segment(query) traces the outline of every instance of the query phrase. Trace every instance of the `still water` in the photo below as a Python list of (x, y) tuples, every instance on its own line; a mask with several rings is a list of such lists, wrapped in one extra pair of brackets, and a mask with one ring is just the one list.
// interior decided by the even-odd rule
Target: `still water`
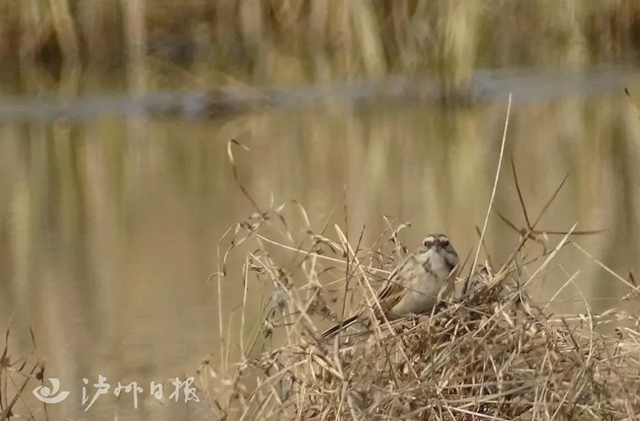
[[(303, 205), (316, 232), (330, 220), (357, 239), (364, 226), (363, 245), (371, 244), (387, 226), (383, 216), (412, 224), (399, 237), (411, 248), (428, 232), (446, 232), (463, 257), (477, 244), (476, 227), (482, 227), (493, 185), (508, 103), (503, 97), (472, 106), (451, 109), (403, 101), (357, 104), (329, 101), (296, 107), (264, 109), (222, 119), (98, 115), (86, 120), (24, 119), (3, 122), (0, 128), (0, 329), (9, 330), (9, 352), (13, 361), (32, 350), (31, 328), (36, 342), (36, 357), (45, 361), (45, 378), (56, 377), (71, 394), (65, 402), (46, 407), (53, 419), (210, 419), (205, 404), (160, 402), (149, 395), (149, 381), (163, 382), (167, 396), (171, 390), (170, 378), (195, 376), (200, 361), (211, 353), (216, 360), (220, 351), (220, 313), (227, 343), (238, 342), (238, 312), (243, 298), (243, 276), (240, 269), (246, 250), (229, 254), (219, 298), (216, 274), (230, 241), (226, 231), (255, 211), (234, 180), (227, 152), (228, 140), (235, 139), (250, 149), (234, 148), (239, 179), (262, 209), (294, 200)], [(504, 162), (495, 202), (496, 209), (520, 226), (525, 226), (508, 160), (513, 157), (529, 213), (535, 218), (566, 174), (570, 177), (538, 228), (565, 232), (576, 222), (578, 230), (608, 230), (596, 235), (575, 238), (579, 245), (623, 277), (639, 271), (640, 120), (620, 88), (594, 94), (536, 95), (514, 102), (507, 135)], [(578, 271), (575, 282), (556, 297), (559, 314), (585, 311), (584, 295), (595, 312), (625, 303), (621, 299), (630, 289), (575, 248), (566, 247), (550, 267), (544, 282), (534, 283), (532, 293), (542, 303)], [(518, 235), (493, 215), (489, 222), (486, 244), (495, 263), (505, 259), (518, 243)], [(94, 384), (104, 375), (113, 388), (87, 411), (82, 401), (83, 378)], [(131, 394), (116, 398), (112, 393), (118, 382), (137, 382), (144, 388), (135, 410)], [(246, 325), (258, 323), (260, 291), (250, 284)], [(629, 89), (640, 99), (640, 84), (630, 84)], [(548, 88), (534, 85), (526, 87), (533, 93)], [(549, 236), (550, 248), (562, 237)], [(15, 412), (29, 414), (20, 402)], [(88, 385), (89, 398), (96, 391)]]

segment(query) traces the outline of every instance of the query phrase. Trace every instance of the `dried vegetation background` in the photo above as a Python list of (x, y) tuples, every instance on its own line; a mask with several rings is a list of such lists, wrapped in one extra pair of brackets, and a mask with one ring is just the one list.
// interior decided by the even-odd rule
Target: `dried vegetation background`
[[(145, 63), (158, 78), (157, 69), (172, 69), (192, 82), (191, 70), (211, 82), (227, 84), (235, 80), (298, 82), (381, 75), (399, 72), (407, 73), (429, 71), (454, 82), (464, 81), (476, 67), (547, 65), (571, 65), (579, 68), (594, 62), (628, 60), (640, 50), (640, 4), (633, 0), (600, 1), (492, 0), (386, 0), (337, 2), (328, 0), (202, 1), (141, 0), (23, 1), (1, 0), (0, 6), (4, 19), (0, 28), (0, 56), (5, 60), (17, 57), (25, 67), (37, 62), (64, 61), (68, 66), (80, 62), (105, 64), (126, 62), (135, 68)], [(185, 73), (182, 67), (185, 63), (196, 66)], [(179, 70), (168, 63), (179, 63)]]

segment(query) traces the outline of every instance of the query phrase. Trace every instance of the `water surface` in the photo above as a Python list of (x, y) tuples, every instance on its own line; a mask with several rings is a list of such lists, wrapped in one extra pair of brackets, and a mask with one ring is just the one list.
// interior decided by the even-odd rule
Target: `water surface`
[[(2, 120), (0, 150), (0, 328), (6, 329), (11, 321), (10, 349), (16, 357), (31, 348), (29, 329), (33, 329), (39, 357), (46, 359), (45, 377), (58, 377), (72, 396), (62, 404), (48, 406), (50, 416), (80, 419), (200, 419), (200, 409), (170, 402), (160, 404), (146, 394), (134, 411), (131, 397), (104, 396), (86, 413), (81, 402), (82, 378), (95, 382), (100, 374), (113, 381), (146, 383), (194, 375), (200, 361), (209, 354), (219, 358), (219, 301), (223, 302), (223, 326), (231, 326), (231, 342), (236, 341), (243, 290), (240, 252), (230, 255), (220, 301), (216, 282), (208, 277), (220, 269), (221, 256), (230, 244), (226, 230), (255, 211), (234, 181), (227, 153), (228, 140), (236, 139), (251, 150), (234, 149), (240, 178), (261, 208), (296, 200), (305, 207), (314, 230), (320, 231), (329, 218), (356, 239), (365, 226), (363, 244), (371, 244), (387, 226), (383, 216), (413, 224), (400, 235), (407, 246), (416, 247), (427, 232), (447, 232), (462, 256), (477, 244), (476, 227), (482, 226), (494, 180), (507, 106), (506, 94), (471, 106), (446, 108), (418, 101), (332, 101), (331, 96), (291, 107), (272, 107), (216, 119), (130, 115), (126, 112), (94, 113), (88, 118), (45, 118), (37, 112)], [(529, 213), (535, 216), (568, 172), (568, 180), (539, 228), (563, 231), (578, 223), (577, 230), (608, 229), (605, 233), (576, 239), (584, 249), (622, 276), (638, 269), (639, 169), (640, 121), (618, 85), (602, 89), (570, 89), (559, 94), (542, 80), (523, 87), (511, 112), (503, 170), (496, 197), (496, 208), (520, 226), (524, 224), (508, 162), (513, 156)], [(573, 247), (562, 250), (543, 281), (533, 283), (532, 293), (542, 303), (578, 271), (575, 283), (558, 296), (557, 313), (585, 311), (584, 297), (597, 312), (619, 304), (629, 289)], [(505, 259), (517, 244), (519, 236), (494, 216), (490, 220), (486, 242), (495, 263)], [(254, 283), (249, 288), (251, 308), (246, 324), (257, 323), (261, 293)], [(630, 79), (627, 85), (640, 98), (640, 85)], [(494, 77), (510, 84), (507, 75)], [(562, 237), (551, 237), (550, 248)]]

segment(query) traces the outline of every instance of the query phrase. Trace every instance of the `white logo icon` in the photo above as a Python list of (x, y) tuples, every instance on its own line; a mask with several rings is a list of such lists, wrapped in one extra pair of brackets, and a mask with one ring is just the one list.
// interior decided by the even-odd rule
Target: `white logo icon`
[(60, 382), (58, 378), (49, 378), (49, 380), (53, 386), (53, 390), (49, 389), (49, 387), (43, 386), (39, 386), (35, 388), (32, 392), (36, 398), (42, 402), (50, 404), (56, 404), (61, 402), (69, 396), (70, 392), (68, 391), (62, 391), (58, 394), (60, 390)]

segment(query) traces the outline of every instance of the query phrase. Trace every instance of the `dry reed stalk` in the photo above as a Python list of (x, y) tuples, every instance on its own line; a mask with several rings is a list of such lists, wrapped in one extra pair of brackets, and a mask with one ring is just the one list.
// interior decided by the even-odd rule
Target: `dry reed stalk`
[(57, 36), (58, 43), (62, 52), (62, 56), (69, 66), (79, 63), (80, 52), (78, 36), (75, 27), (75, 22), (70, 10), (70, 6), (67, 0), (49, 0), (49, 4), (51, 12), (53, 26)]
[[(9, 325), (5, 333), (5, 342), (0, 359), (0, 421), (4, 421), (13, 418), (28, 417), (19, 412), (23, 409), (17, 410), (16, 407), (17, 403), (24, 400), (23, 393), (32, 380), (43, 381), (44, 363), (37, 358), (37, 350), (35, 338), (32, 330), (30, 330), (32, 349), (20, 358), (12, 358), (10, 351), (10, 339), (11, 319)], [(29, 418), (33, 418), (38, 411), (33, 408), (25, 408)]]
[[(585, 5), (575, 1), (550, 2), (541, 0), (527, 2), (460, 0), (415, 1), (407, 0), (366, 2), (358, 0), (339, 2), (316, 0), (242, 2), (187, 0), (178, 4), (168, 0), (155, 0), (152, 7), (141, 7), (141, 1), (122, 2), (119, 9), (115, 0), (98, 4), (94, 1), (74, 7), (68, 0), (26, 1), (17, 2), (6, 0), (0, 4), (6, 17), (3, 45), (20, 47), (23, 56), (37, 58), (59, 55), (64, 61), (77, 61), (81, 47), (90, 61), (110, 56), (109, 52), (127, 51), (133, 36), (134, 43), (154, 44), (164, 60), (184, 60), (184, 52), (193, 57), (199, 46), (206, 45), (205, 57), (216, 57), (217, 71), (237, 78), (274, 79), (320, 75), (324, 78), (349, 78), (357, 76), (377, 76), (398, 72), (432, 72), (444, 80), (447, 95), (465, 87), (479, 62), (492, 65), (564, 64), (582, 69), (594, 62), (627, 59), (638, 50), (637, 38), (640, 19), (640, 3), (630, 0)], [(207, 32), (190, 30), (206, 26)], [(100, 37), (111, 40), (106, 45)], [(148, 34), (145, 40), (139, 34)]]

